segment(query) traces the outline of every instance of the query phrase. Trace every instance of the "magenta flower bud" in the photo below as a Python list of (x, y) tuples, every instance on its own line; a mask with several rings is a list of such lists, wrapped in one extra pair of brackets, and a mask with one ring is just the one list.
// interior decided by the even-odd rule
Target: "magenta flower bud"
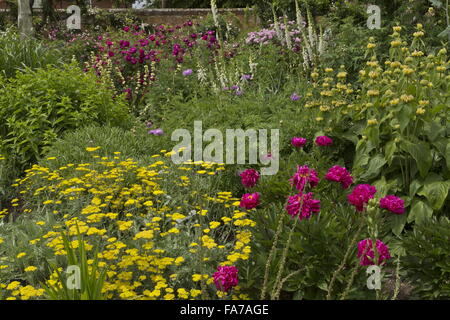
[(330, 180), (328, 181), (340, 182), (343, 189), (347, 189), (353, 182), (353, 178), (347, 170), (347, 169), (336, 165), (329, 169), (328, 173), (325, 175), (325, 179)]
[(352, 193), (347, 196), (349, 203), (355, 206), (357, 211), (361, 212), (363, 211), (365, 206), (368, 202), (369, 200), (374, 198), (374, 196), (377, 191), (375, 187), (367, 184), (361, 184), (357, 186), (353, 189)]
[(329, 146), (333, 144), (333, 140), (330, 138), (326, 136), (318, 136), (315, 141), (316, 145), (321, 146)]
[(260, 177), (259, 173), (257, 170), (253, 169), (246, 169), (240, 174), (241, 180), (241, 182), (245, 188), (249, 188), (254, 187), (257, 183)]

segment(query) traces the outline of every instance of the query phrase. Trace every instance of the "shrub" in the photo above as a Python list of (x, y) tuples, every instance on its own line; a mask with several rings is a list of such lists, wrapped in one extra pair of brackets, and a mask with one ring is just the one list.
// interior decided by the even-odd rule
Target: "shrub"
[(49, 146), (53, 141), (65, 131), (95, 123), (116, 125), (125, 127), (130, 126), (131, 120), (127, 113), (126, 104), (121, 96), (113, 99), (111, 92), (104, 86), (98, 83), (94, 75), (84, 73), (73, 63), (60, 68), (50, 67), (43, 69), (31, 70), (18, 74), (16, 78), (0, 81), (0, 135), (2, 142), (0, 149), (3, 154), (8, 157), (17, 157), (19, 162), (24, 165), (34, 161), (43, 154), (44, 148)]

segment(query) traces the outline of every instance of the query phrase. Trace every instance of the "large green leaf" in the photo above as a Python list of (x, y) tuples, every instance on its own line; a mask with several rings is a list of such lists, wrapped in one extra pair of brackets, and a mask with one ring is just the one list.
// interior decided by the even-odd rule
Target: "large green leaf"
[(416, 200), (413, 204), (407, 218), (407, 222), (409, 223), (413, 221), (420, 223), (424, 221), (432, 216), (433, 210), (428, 204), (420, 200)]
[(429, 145), (424, 142), (418, 142), (414, 143), (407, 141), (403, 141), (401, 145), (402, 149), (410, 154), (416, 162), (421, 176), (423, 178), (425, 178), (432, 164), (432, 157)]
[(377, 126), (368, 126), (365, 131), (365, 135), (367, 136), (368, 141), (370, 141), (371, 142), (373, 146), (378, 147), (379, 143), (380, 143), (379, 132), (379, 127)]
[(407, 216), (406, 214), (396, 215), (398, 214), (394, 214), (390, 216), (391, 229), (394, 234), (398, 236), (400, 235), (403, 230), (407, 220)]
[(412, 117), (412, 110), (410, 106), (404, 104), (397, 114), (397, 119), (400, 125), (400, 130), (403, 131), (408, 125), (409, 124)]
[(428, 201), (433, 208), (433, 209), (438, 210), (442, 207), (447, 197), (450, 185), (450, 181), (433, 181), (435, 182), (426, 183), (418, 194), (426, 197)]

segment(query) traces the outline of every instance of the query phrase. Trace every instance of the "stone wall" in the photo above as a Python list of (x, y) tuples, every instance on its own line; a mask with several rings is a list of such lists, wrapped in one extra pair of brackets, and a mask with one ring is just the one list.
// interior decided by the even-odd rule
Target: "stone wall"
[[(211, 11), (208, 9), (132, 9), (132, 11), (146, 23), (151, 24), (160, 24), (165, 23), (174, 25), (183, 23), (190, 19), (195, 20), (205, 18)], [(228, 12), (233, 14), (238, 18), (241, 23), (243, 28), (252, 28), (259, 25), (259, 19), (252, 9), (219, 9), (219, 14), (224, 14)], [(111, 12), (122, 12), (131, 9), (107, 9)]]

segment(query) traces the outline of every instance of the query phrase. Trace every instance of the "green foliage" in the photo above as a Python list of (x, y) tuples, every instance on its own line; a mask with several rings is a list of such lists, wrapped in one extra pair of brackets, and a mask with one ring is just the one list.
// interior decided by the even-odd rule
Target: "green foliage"
[(402, 264), (413, 287), (413, 293), (415, 298), (420, 299), (450, 299), (450, 262), (449, 258), (450, 246), (450, 221), (447, 217), (433, 218), (424, 220), (424, 223), (415, 226), (414, 230), (407, 233), (403, 239), (402, 245), (406, 251), (406, 255), (402, 260)]
[[(88, 263), (88, 256), (86, 248), (86, 244), (78, 228), (77, 241), (78, 248), (73, 248), (69, 234), (62, 234), (64, 249), (67, 253), (67, 264), (61, 267), (54, 265), (52, 273), (56, 273), (59, 285), (42, 284), (42, 286), (51, 300), (104, 300), (102, 291), (105, 281), (107, 268), (99, 268), (98, 251), (94, 252), (94, 258), (92, 263)], [(64, 271), (62, 272), (59, 270), (66, 270), (68, 266), (79, 268), (74, 270), (73, 274), (66, 276)], [(73, 287), (69, 289), (68, 284), (71, 284)], [(78, 289), (77, 285), (81, 286)], [(71, 276), (74, 278), (69, 278)]]
[(16, 78), (2, 80), (0, 84), (0, 121), (1, 153), (8, 157), (16, 157), (20, 164), (25, 165), (36, 160), (53, 141), (65, 131), (95, 123), (116, 125), (126, 127), (130, 126), (130, 119), (127, 113), (126, 104), (121, 97), (112, 98), (110, 91), (105, 87), (98, 83), (94, 75), (84, 73), (73, 63), (60, 68), (55, 67), (41, 68), (34, 71), (30, 69), (18, 74)]
[[(155, 150), (154, 146), (155, 142), (159, 137), (148, 134), (143, 125), (128, 131), (118, 127), (102, 126), (87, 126), (67, 133), (61, 138), (55, 141), (49, 149), (44, 158), (39, 163), (52, 169), (56, 169), (63, 166), (68, 163), (78, 164), (90, 162), (92, 158), (90, 154), (86, 152), (86, 147), (100, 147), (98, 154), (103, 157), (113, 157), (115, 152), (119, 152), (123, 154), (138, 160), (148, 158)], [(53, 160), (46, 160), (50, 158)]]

